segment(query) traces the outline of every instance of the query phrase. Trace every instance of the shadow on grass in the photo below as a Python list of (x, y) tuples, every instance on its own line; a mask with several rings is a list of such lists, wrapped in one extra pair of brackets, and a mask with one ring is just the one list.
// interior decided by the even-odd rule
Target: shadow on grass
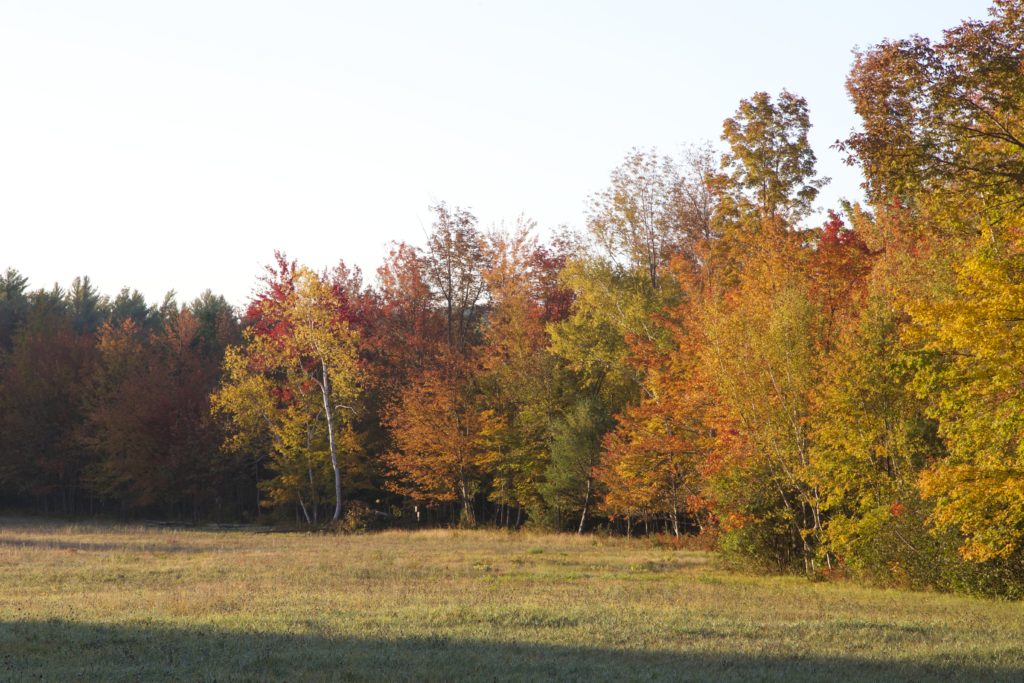
[(123, 543), (107, 542), (74, 541), (26, 538), (4, 539), (0, 538), (0, 547), (31, 548), (73, 551), (87, 551), (104, 552), (119, 551), (140, 553), (149, 552), (167, 553), (196, 552), (202, 549), (192, 545), (173, 542), (169, 543), (128, 541)]
[(824, 680), (879, 681), (1019, 681), (1024, 679), (1024, 668), (947, 663), (923, 664), (904, 661), (883, 661), (845, 658), (757, 656), (753, 654), (684, 652), (676, 653), (629, 651), (515, 642), (496, 642), (434, 638), (365, 639), (312, 634), (301, 635), (227, 632), (205, 628), (188, 629), (137, 625), (108, 625), (49, 620), (0, 622), (0, 680), (410, 680), (634, 680), (799, 681)]

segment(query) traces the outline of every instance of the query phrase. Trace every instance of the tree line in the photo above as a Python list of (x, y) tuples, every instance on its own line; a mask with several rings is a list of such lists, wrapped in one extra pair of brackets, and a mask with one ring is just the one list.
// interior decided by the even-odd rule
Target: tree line
[(130, 290), (106, 299), (83, 277), (66, 290), (28, 291), (26, 278), (12, 269), (0, 281), (0, 493), (3, 505), (69, 514), (102, 513), (233, 519), (268, 515), (308, 524), (464, 524), (706, 536), (729, 556), (765, 568), (814, 574), (849, 573), (883, 583), (1018, 595), (1024, 585), (1024, 221), (1024, 1), (996, 0), (987, 20), (963, 22), (934, 43), (921, 37), (887, 41), (858, 53), (846, 85), (862, 125), (836, 146), (863, 171), (866, 201), (834, 207), (824, 221), (814, 219), (813, 205), (825, 180), (816, 174), (807, 103), (795, 93), (754, 93), (722, 125), (723, 154), (699, 145), (675, 159), (652, 151), (632, 151), (589, 203), (585, 231), (559, 230), (545, 242), (529, 219), (483, 230), (468, 210), (438, 204), (424, 245), (394, 244), (371, 284), (344, 263), (319, 273), (277, 254), (244, 312), (209, 293), (186, 305), (169, 297), (157, 307)]

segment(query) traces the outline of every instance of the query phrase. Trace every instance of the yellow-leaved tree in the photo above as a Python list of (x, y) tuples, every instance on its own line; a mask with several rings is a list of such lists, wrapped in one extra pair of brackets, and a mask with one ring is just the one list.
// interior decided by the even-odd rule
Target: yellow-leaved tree
[(308, 521), (316, 522), (318, 503), (325, 490), (333, 488), (334, 505), (332, 520), (339, 520), (343, 505), (343, 456), (354, 451), (357, 442), (351, 424), (360, 392), (360, 376), (356, 332), (349, 327), (350, 310), (342, 287), (327, 277), (278, 257), (279, 270), (271, 270), (265, 287), (249, 308), (250, 327), (244, 333), (246, 344), (227, 349), (222, 384), (212, 399), (213, 410), (228, 417), (233, 432), (228, 445), (251, 444), (262, 439), (270, 442), (269, 460), (276, 476), (267, 483), (270, 504), (298, 501)]
[(1024, 375), (1024, 244), (1015, 231), (988, 227), (974, 250), (957, 269), (956, 292), (946, 298), (911, 307), (918, 335), (924, 336), (923, 347), (937, 354), (938, 360), (918, 373), (914, 385), (920, 396), (929, 398), (929, 413), (939, 422), (939, 431), (951, 455), (934, 463), (920, 475), (921, 494), (934, 501), (933, 521), (940, 527), (957, 528), (964, 538), (961, 551), (966, 559), (976, 561), (1006, 559), (1024, 548)]

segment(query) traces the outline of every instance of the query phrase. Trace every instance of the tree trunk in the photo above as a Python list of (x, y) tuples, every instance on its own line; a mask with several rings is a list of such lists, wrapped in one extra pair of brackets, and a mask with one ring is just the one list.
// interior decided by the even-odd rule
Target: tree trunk
[(592, 487), (592, 477), (588, 477), (587, 482), (587, 486), (584, 504), (577, 532), (580, 536), (583, 532), (588, 512), (588, 508), (590, 500)]
[(471, 500), (469, 499), (467, 487), (465, 481), (460, 481), (460, 494), (462, 499), (464, 520), (468, 526), (475, 526), (475, 516)]
[(308, 511), (301, 495), (302, 494), (298, 494), (298, 502), (304, 517), (305, 517), (307, 524), (313, 524), (311, 519)]
[(334, 432), (333, 410), (330, 404), (330, 381), (326, 362), (322, 360), (321, 364), (323, 376), (320, 386), (322, 393), (328, 432), (329, 449), (334, 476), (335, 498), (335, 509), (332, 517), (332, 521), (337, 521), (341, 518), (342, 499), (341, 474), (337, 456)]

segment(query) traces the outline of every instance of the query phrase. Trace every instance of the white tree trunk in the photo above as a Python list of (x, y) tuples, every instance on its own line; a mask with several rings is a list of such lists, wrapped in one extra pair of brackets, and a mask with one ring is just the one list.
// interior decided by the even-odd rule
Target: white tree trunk
[(326, 362), (322, 360), (321, 364), (323, 375), (320, 385), (322, 393), (328, 433), (329, 449), (334, 478), (335, 495), (336, 503), (332, 519), (337, 522), (340, 518), (342, 507), (342, 498), (341, 475), (336, 449), (334, 430), (333, 410), (330, 404), (330, 381)]

